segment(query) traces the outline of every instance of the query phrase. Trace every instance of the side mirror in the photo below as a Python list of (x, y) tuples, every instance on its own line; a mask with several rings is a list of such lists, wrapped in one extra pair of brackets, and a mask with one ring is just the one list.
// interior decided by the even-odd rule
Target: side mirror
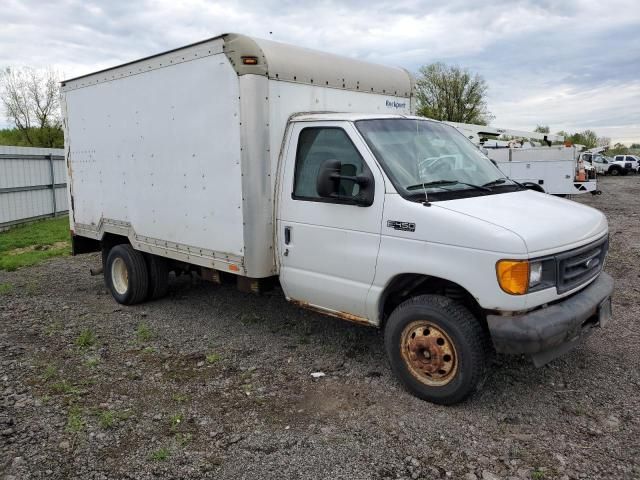
[[(369, 171), (360, 175), (342, 175), (342, 163), (336, 159), (325, 160), (319, 170), (316, 185), (317, 192), (320, 197), (333, 199), (340, 202), (364, 206), (369, 206), (373, 203), (374, 195), (374, 182), (373, 177)], [(346, 182), (351, 185), (355, 184), (359, 185), (359, 193), (354, 196), (340, 194), (340, 186), (342, 182)]]

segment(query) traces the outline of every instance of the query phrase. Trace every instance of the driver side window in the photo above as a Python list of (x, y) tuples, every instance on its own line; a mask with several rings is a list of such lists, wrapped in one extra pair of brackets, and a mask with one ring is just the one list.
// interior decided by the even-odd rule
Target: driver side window
[[(343, 129), (335, 127), (309, 127), (302, 130), (298, 139), (292, 198), (299, 200), (326, 201), (330, 200), (320, 197), (316, 188), (319, 171), (323, 163), (328, 160), (339, 160), (341, 164), (341, 175), (354, 176), (361, 174), (367, 167), (359, 153)], [(361, 189), (357, 183), (342, 180), (339, 187), (340, 195), (355, 198)]]

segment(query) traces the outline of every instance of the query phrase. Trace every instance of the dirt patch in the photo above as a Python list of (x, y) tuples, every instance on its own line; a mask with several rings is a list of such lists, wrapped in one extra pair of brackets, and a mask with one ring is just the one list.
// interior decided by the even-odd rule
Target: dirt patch
[[(118, 306), (104, 289), (102, 277), (90, 277), (88, 269), (100, 263), (97, 255), (60, 258), (14, 272), (0, 272), (0, 283), (13, 285), (0, 296), (0, 474), (15, 479), (287, 478), (556, 479), (640, 479), (640, 328), (637, 320), (640, 315), (640, 217), (637, 211), (640, 175), (601, 180), (602, 196), (585, 195), (575, 199), (605, 211), (610, 223), (611, 252), (605, 268), (616, 280), (613, 321), (569, 354), (538, 370), (519, 357), (499, 357), (483, 390), (459, 406), (443, 408), (420, 401), (402, 390), (389, 370), (380, 332), (295, 308), (278, 295), (257, 297), (183, 277), (172, 280), (170, 296), (159, 301), (133, 307)], [(310, 373), (320, 371), (327, 375), (314, 380)]]
[(3, 253), (10, 256), (14, 256), (30, 252), (37, 251), (41, 251), (61, 249), (69, 247), (69, 241), (60, 241), (49, 245), (34, 245), (21, 248), (17, 248)]

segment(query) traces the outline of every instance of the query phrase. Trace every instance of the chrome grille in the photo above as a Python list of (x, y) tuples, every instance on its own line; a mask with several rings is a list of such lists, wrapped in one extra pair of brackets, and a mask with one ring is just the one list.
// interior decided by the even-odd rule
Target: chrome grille
[(602, 269), (608, 248), (608, 236), (593, 243), (564, 253), (556, 255), (557, 265), (557, 288), (559, 294), (575, 288), (583, 284), (598, 275)]

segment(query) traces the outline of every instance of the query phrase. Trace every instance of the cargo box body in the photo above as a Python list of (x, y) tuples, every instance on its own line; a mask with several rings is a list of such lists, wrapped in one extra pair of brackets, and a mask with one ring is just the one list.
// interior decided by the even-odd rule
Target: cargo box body
[[(274, 248), (274, 195), (278, 160), (289, 118), (296, 113), (318, 111), (389, 113), (411, 113), (412, 77), (405, 71), (239, 35), (229, 34), (135, 62), (63, 82), (63, 107), (65, 111), (65, 152), (68, 171), (71, 228), (77, 235), (99, 240), (107, 233), (127, 236), (134, 248), (181, 261), (257, 278), (278, 274)], [(245, 57), (256, 58), (256, 65), (243, 64)]]

